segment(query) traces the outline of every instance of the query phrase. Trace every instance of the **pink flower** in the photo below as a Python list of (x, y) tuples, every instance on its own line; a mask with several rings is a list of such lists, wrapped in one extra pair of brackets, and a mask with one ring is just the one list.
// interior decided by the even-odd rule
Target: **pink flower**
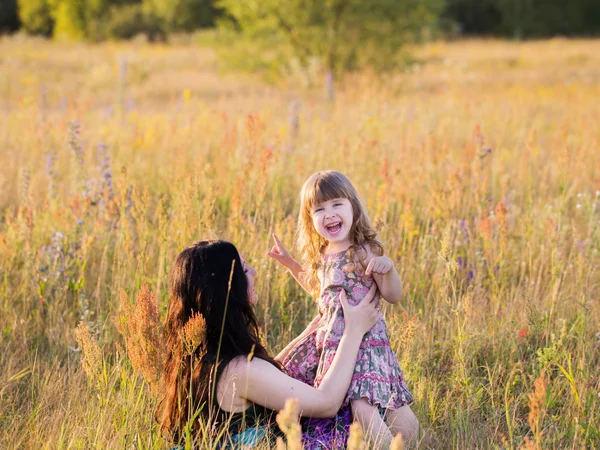
[(332, 271), (332, 273), (331, 280), (332, 284), (338, 285), (342, 283), (345, 277), (344, 273), (342, 270), (336, 269)]

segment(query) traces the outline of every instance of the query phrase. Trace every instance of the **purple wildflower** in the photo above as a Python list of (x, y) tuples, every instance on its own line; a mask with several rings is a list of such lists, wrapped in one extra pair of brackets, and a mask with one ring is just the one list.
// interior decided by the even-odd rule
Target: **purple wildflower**
[(19, 191), (21, 202), (24, 204), (29, 201), (30, 194), (31, 176), (31, 171), (27, 168), (23, 168), (20, 173), (19, 182)]
[(125, 108), (126, 113), (129, 114), (134, 110), (136, 106), (135, 102), (133, 98), (129, 97), (126, 101)]
[(102, 142), (100, 142), (97, 147), (98, 149), (98, 153), (100, 164), (101, 174), (103, 178), (104, 191), (108, 193), (108, 200), (112, 199), (114, 196), (114, 191), (112, 181), (112, 176), (111, 163), (110, 156), (108, 150), (108, 146)]
[(469, 241), (469, 231), (465, 220), (460, 220), (459, 224), (460, 228), (463, 232), (464, 237), (467, 242)]
[(45, 171), (48, 177), (48, 190), (50, 198), (57, 198), (56, 183), (56, 172), (55, 167), (57, 159), (57, 151), (53, 149), (48, 152), (46, 156), (46, 167)]
[(333, 73), (329, 72), (328, 72), (326, 76), (325, 87), (325, 95), (326, 99), (330, 102), (333, 102), (335, 99), (335, 93), (334, 78)]
[(77, 161), (82, 167), (84, 164), (84, 153), (79, 141), (80, 129), (80, 125), (76, 119), (68, 123), (70, 124), (68, 126), (69, 136), (69, 140), (68, 142), (70, 147), (73, 151), (75, 155)]

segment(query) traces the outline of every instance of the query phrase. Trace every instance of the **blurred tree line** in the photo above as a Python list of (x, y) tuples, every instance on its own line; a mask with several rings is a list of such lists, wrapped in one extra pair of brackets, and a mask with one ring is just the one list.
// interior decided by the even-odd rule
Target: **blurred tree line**
[(170, 34), (206, 28), (217, 30), (211, 35), (226, 64), (239, 69), (261, 70), (266, 73), (315, 68), (314, 72), (326, 71), (331, 76), (365, 66), (381, 72), (403, 62), (402, 48), (408, 43), (434, 37), (455, 37), (465, 35), (481, 35), (517, 38), (536, 38), (556, 36), (588, 36), (600, 34), (600, 0), (246, 0), (0, 0), (0, 33), (21, 30), (29, 34), (63, 39), (99, 41), (109, 39), (127, 39), (142, 34), (150, 40), (165, 40)]
[(460, 34), (469, 35), (487, 35), (517, 38), (538, 38), (560, 36), (590, 36), (600, 34), (600, 0), (446, 0), (444, 19), (451, 22), (457, 27)]
[(0, 32), (9, 32), (21, 29), (29, 34), (76, 40), (84, 39), (97, 41), (108, 39), (127, 39), (139, 34), (146, 34), (150, 40), (165, 39), (168, 34), (175, 32), (188, 32), (201, 28), (213, 27), (221, 11), (217, 8), (215, 0), (0, 0)]
[[(163, 37), (173, 32), (188, 32), (196, 29), (215, 27), (222, 18), (240, 17), (239, 9), (247, 8), (261, 10), (256, 12), (257, 16), (265, 13), (274, 2), (260, 2), (252, 0), (0, 0), (0, 32), (12, 32), (22, 28), (26, 33), (48, 36), (63, 36), (76, 39), (86, 39), (127, 38), (139, 33), (145, 33), (152, 37)], [(383, 3), (389, 4), (385, 8), (388, 12), (412, 10), (410, 4), (417, 4), (437, 15), (437, 25), (442, 31), (462, 35), (480, 35), (521, 38), (532, 38), (557, 36), (585, 36), (600, 34), (600, 0), (443, 0), (445, 6), (441, 7), (430, 0), (398, 0), (386, 2), (379, 0), (364, 0), (361, 12), (366, 20), (376, 19)], [(316, 4), (315, 0), (288, 0), (280, 2), (283, 9), (296, 9), (301, 13), (308, 10), (315, 10)], [(359, 2), (341, 2), (322, 0), (325, 7), (337, 4), (354, 4), (349, 7), (354, 8)], [(374, 25), (372, 32), (381, 32)]]

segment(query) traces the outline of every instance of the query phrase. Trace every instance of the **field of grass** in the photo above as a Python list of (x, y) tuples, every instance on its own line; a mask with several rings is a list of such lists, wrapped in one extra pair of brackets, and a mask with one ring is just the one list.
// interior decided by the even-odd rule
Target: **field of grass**
[(380, 79), (370, 74), (353, 75), (337, 86), (334, 103), (326, 101), (322, 87), (297, 75), (273, 87), (247, 75), (221, 74), (212, 51), (185, 44), (154, 46), (143, 44), (58, 44), (15, 37), (0, 40), (0, 375), (0, 448), (165, 448), (153, 419), (155, 401), (142, 377), (135, 373), (118, 328), (122, 297), (132, 302), (144, 284), (154, 293), (162, 312), (167, 304), (167, 272), (177, 252), (196, 239), (215, 236), (233, 241), (257, 269), (258, 313), (269, 349), (275, 352), (299, 332), (317, 308), (288, 275), (265, 256), (273, 230), (291, 247), (301, 184), (313, 171), (333, 167), (349, 175), (364, 199), (386, 249), (404, 279), (404, 300), (385, 311), (391, 339), (416, 400), (413, 408), (423, 425), (436, 433), (440, 448), (600, 448), (600, 41), (550, 41), (525, 43), (474, 41), (429, 44), (416, 50), (415, 63), (404, 72)]

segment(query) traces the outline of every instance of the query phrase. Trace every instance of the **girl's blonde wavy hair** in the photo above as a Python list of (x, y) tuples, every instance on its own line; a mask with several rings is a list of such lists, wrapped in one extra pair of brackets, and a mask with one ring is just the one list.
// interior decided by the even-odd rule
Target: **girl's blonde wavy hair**
[(304, 280), (314, 295), (318, 294), (319, 288), (318, 271), (321, 264), (321, 254), (328, 242), (315, 230), (312, 219), (312, 210), (315, 205), (337, 198), (344, 198), (350, 201), (353, 211), (353, 222), (349, 234), (351, 245), (350, 250), (353, 259), (364, 266), (362, 259), (357, 254), (357, 250), (364, 249), (366, 245), (377, 254), (382, 255), (384, 251), (383, 246), (376, 238), (377, 233), (372, 227), (366, 210), (360, 199), (356, 190), (349, 179), (339, 171), (329, 170), (315, 173), (305, 182), (301, 190), (301, 202), (297, 228), (297, 245), (302, 257), (304, 272)]

